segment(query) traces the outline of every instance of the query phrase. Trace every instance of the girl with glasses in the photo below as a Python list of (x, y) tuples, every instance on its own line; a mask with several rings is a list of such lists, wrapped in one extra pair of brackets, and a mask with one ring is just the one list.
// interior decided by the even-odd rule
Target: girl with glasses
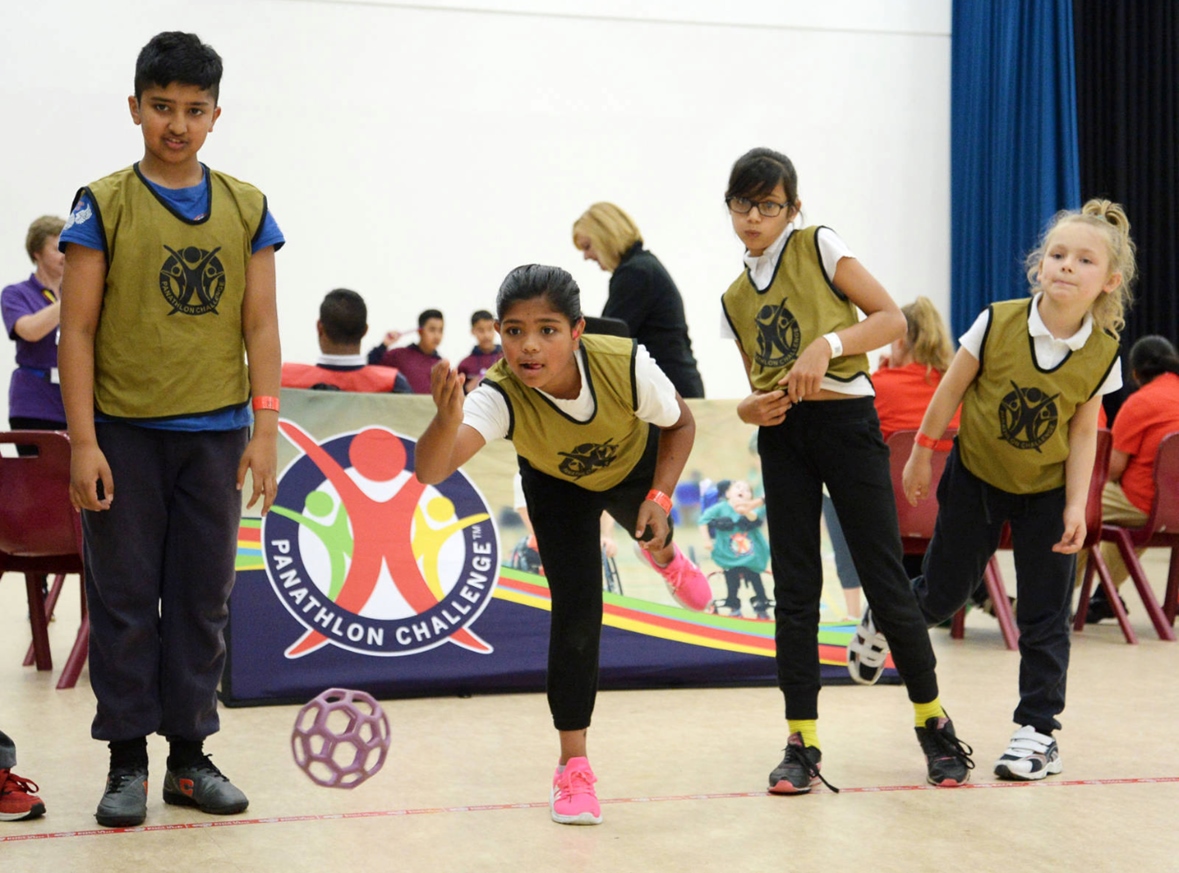
[[(801, 226), (796, 172), (788, 157), (765, 147), (747, 152), (733, 165), (725, 198), (735, 233), (745, 246), (745, 269), (721, 298), (729, 332), (736, 341), (752, 392), (737, 406), (740, 420), (757, 425), (774, 581), (776, 657), (789, 734), (784, 757), (769, 775), (769, 791), (780, 794), (803, 794), (820, 781), (821, 749), (817, 728), (820, 675), (818, 628), (823, 577), (820, 550), (820, 517), (824, 484), (834, 502), (866, 596), (879, 626), (886, 626), (894, 661), (914, 706), (916, 734), (926, 759), (928, 782), (948, 788), (966, 782), (973, 763), (939, 700), (933, 648), (905, 571), (889, 468), (889, 451), (882, 440), (866, 353), (904, 335), (906, 319), (888, 293), (830, 228)], [(848, 665), (853, 679), (864, 683), (877, 677), (860, 675), (859, 665)]]

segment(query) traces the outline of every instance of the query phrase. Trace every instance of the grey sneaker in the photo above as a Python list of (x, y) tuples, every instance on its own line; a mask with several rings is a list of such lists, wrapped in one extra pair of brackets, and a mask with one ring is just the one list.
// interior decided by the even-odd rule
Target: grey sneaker
[(769, 792), (775, 794), (801, 794), (809, 792), (812, 786), (821, 782), (837, 794), (839, 789), (830, 784), (820, 773), (822, 756), (820, 749), (805, 745), (799, 732), (790, 734), (782, 761), (769, 775)]
[(248, 800), (244, 793), (230, 782), (209, 759), (207, 755), (203, 755), (196, 763), (190, 766), (167, 770), (164, 783), (163, 796), (165, 803), (175, 805), (194, 806), (203, 812), (216, 815), (227, 815), (243, 812), (248, 806)]
[(148, 770), (146, 766), (114, 768), (109, 772), (106, 787), (95, 814), (98, 824), (104, 827), (134, 827), (143, 824), (146, 817), (148, 782)]

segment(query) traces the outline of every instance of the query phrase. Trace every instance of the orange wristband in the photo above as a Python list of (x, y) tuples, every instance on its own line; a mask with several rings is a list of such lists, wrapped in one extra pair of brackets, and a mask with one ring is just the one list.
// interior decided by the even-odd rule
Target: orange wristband
[(666, 514), (670, 516), (672, 508), (672, 501), (666, 494), (658, 490), (653, 489), (648, 492), (645, 499), (655, 503), (661, 507)]
[(279, 412), (280, 407), (279, 398), (272, 396), (255, 396), (252, 400), (252, 407), (254, 411), (269, 410)]

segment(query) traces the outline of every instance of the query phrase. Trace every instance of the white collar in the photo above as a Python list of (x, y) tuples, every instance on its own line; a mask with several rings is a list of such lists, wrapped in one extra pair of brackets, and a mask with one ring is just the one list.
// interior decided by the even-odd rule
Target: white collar
[(345, 355), (341, 354), (321, 354), (317, 361), (317, 366), (353, 367), (356, 366), (363, 366), (367, 364), (367, 358), (362, 353)]
[(1077, 350), (1083, 347), (1087, 341), (1093, 329), (1093, 321), (1091, 312), (1086, 312), (1079, 330), (1070, 337), (1061, 339), (1054, 336), (1045, 325), (1039, 313), (1038, 308), (1042, 292), (1037, 292), (1033, 297), (1028, 322), (1028, 332), (1034, 338), (1043, 336), (1065, 345), (1071, 350)]
[(772, 272), (790, 235), (795, 229), (795, 223), (791, 220), (777, 239), (766, 248), (762, 255), (754, 256), (746, 250), (743, 257), (744, 262), (752, 273), (756, 275), (767, 269)]

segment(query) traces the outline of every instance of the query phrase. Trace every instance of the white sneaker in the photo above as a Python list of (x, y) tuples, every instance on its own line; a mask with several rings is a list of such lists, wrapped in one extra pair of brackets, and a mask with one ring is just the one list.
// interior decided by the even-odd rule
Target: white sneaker
[(1057, 744), (1052, 736), (1039, 733), (1034, 727), (1025, 725), (1015, 731), (1007, 749), (995, 764), (995, 774), (1002, 779), (1026, 781), (1039, 780), (1050, 774), (1060, 774), (1063, 768)]
[(854, 635), (847, 648), (847, 665), (850, 676), (856, 683), (869, 686), (875, 684), (881, 676), (889, 650), (889, 645), (885, 637), (875, 626), (870, 607), (866, 606), (862, 617)]

